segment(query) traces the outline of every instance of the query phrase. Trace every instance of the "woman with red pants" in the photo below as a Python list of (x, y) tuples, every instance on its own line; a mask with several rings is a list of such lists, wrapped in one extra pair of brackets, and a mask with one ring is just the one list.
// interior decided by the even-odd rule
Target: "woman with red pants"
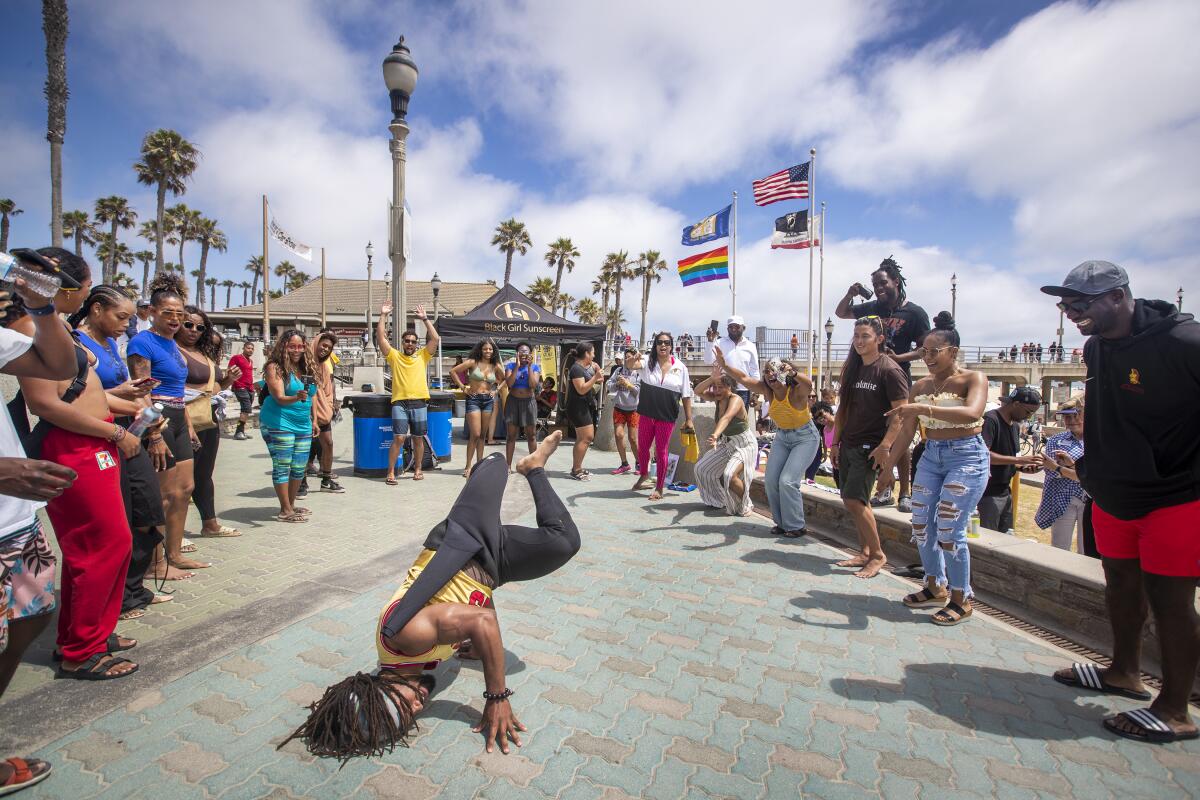
[(637, 412), (639, 416), (637, 465), (639, 477), (633, 487), (634, 492), (643, 489), (649, 480), (649, 455), (653, 445), (657, 468), (655, 489), (650, 496), (651, 501), (662, 498), (668, 463), (668, 447), (682, 403), (685, 417), (684, 431), (694, 431), (692, 416), (692, 401), (693, 391), (687, 366), (672, 355), (674, 349), (673, 338), (669, 332), (660, 332), (654, 336), (654, 350), (640, 372), (640, 393)]
[[(138, 670), (136, 664), (111, 653), (135, 647), (136, 641), (115, 636), (133, 540), (123, 506), (118, 449), (130, 458), (140, 449), (139, 441), (114, 422), (105, 390), (93, 366), (96, 357), (86, 348), (76, 343), (77, 375), (74, 380), (58, 381), (21, 377), (21, 389), (30, 410), (41, 419), (38, 426), (43, 432), (39, 457), (76, 470), (78, 477), (72, 486), (48, 503), (47, 510), (62, 556), (58, 635), (59, 677), (89, 680), (104, 680), (124, 677)], [(79, 282), (81, 289), (61, 289), (53, 300), (53, 312), (70, 314), (79, 310), (91, 286), (90, 271), (85, 262), (67, 251), (48, 247), (41, 254), (58, 259), (60, 269)], [(15, 330), (32, 332), (32, 320), (27, 317), (10, 326)]]

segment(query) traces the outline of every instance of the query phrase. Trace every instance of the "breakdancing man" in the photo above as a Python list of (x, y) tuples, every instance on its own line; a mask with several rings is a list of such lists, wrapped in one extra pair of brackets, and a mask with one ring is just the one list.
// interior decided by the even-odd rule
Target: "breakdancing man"
[(570, 560), (580, 548), (579, 531), (545, 475), (544, 465), (561, 440), (562, 432), (554, 432), (515, 467), (529, 482), (535, 504), (537, 528), (500, 524), (500, 509), (508, 474), (505, 458), (495, 453), (478, 463), (445, 520), (431, 531), (421, 552), (379, 618), (375, 636), (380, 668), (375, 674), (359, 673), (328, 688), (322, 698), (310, 706), (310, 717), (280, 745), (301, 737), (312, 754), (346, 760), (357, 755), (382, 755), (406, 740), (436, 683), (428, 673), (468, 641), (472, 656), (482, 661), (485, 683), (483, 716), (475, 731), (484, 733), (488, 753), (496, 743), (507, 754), (509, 740), (520, 746), (519, 732), (526, 730), (511, 710), (504, 672), (504, 650), (492, 599), (493, 589), (511, 581), (527, 581), (550, 574)]

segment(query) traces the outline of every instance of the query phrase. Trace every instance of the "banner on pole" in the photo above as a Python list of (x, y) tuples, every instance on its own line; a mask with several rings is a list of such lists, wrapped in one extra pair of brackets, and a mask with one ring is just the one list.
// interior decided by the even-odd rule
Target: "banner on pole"
[(729, 224), (732, 204), (723, 209), (683, 229), (681, 243), (686, 246), (693, 246), (709, 242), (729, 235)]
[(800, 210), (776, 219), (774, 231), (771, 238), (771, 249), (804, 249), (820, 244), (819, 238), (812, 236), (811, 231), (818, 230), (820, 223), (820, 214), (813, 218), (810, 223), (808, 210)]
[(313, 252), (311, 247), (297, 241), (280, 227), (272, 215), (269, 224), (269, 230), (272, 237), (287, 249), (294, 253), (297, 256), (307, 261), (311, 262), (313, 258)]

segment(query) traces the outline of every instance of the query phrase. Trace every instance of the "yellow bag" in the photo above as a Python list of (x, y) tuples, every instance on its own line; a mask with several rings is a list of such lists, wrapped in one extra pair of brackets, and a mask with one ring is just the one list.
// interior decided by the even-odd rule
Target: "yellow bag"
[(682, 458), (685, 462), (693, 463), (697, 461), (699, 457), (699, 445), (697, 435), (693, 432), (681, 432), (680, 438), (684, 451)]

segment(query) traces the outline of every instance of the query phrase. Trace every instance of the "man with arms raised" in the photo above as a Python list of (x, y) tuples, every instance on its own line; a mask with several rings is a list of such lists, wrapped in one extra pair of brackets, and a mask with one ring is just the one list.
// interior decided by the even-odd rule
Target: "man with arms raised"
[(428, 362), (437, 354), (440, 337), (427, 317), (423, 304), (416, 307), (416, 317), (426, 325), (427, 341), (425, 348), (418, 348), (418, 338), (415, 332), (406, 330), (401, 332), (401, 350), (392, 348), (387, 338), (387, 321), (392, 309), (391, 303), (384, 303), (377, 326), (377, 337), (379, 348), (391, 370), (392, 386), (392, 405), (391, 409), (393, 437), (390, 447), (386, 483), (396, 485), (395, 463), (406, 438), (412, 436), (413, 480), (423, 480), (423, 460), (427, 428), (429, 391), (427, 373)]

